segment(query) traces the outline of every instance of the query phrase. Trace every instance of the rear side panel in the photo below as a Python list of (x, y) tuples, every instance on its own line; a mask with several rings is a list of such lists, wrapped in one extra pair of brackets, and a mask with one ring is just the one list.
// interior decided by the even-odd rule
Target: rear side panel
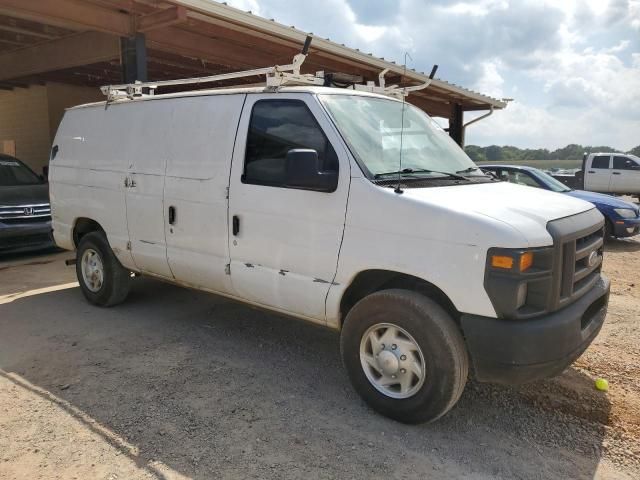
[(64, 115), (53, 144), (57, 149), (57, 153), (50, 163), (50, 194), (52, 209), (52, 219), (55, 241), (60, 247), (71, 250), (75, 249), (72, 233), (76, 220), (85, 217), (97, 221), (105, 230), (110, 244), (121, 263), (127, 267), (134, 268), (133, 260), (127, 247), (129, 241), (126, 218), (125, 189), (123, 179), (127, 169), (126, 146), (123, 140), (127, 138), (128, 121), (126, 109), (108, 111), (101, 107), (70, 109)]

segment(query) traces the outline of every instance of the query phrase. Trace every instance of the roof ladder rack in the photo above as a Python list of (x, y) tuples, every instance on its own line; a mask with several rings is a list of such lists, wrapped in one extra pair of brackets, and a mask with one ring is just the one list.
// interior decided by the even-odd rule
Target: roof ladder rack
[[(107, 103), (118, 100), (131, 99), (144, 96), (154, 95), (156, 89), (163, 87), (189, 85), (195, 86), (199, 85), (262, 75), (266, 76), (266, 87), (275, 89), (282, 86), (293, 85), (302, 85), (321, 86), (325, 85), (324, 72), (318, 72), (314, 75), (310, 74), (301, 74), (300, 69), (307, 56), (313, 36), (307, 36), (301, 52), (295, 55), (291, 64), (221, 74), (209, 76), (150, 82), (137, 82), (125, 84), (101, 86), (102, 93), (107, 96)], [(426, 83), (419, 85), (399, 88), (397, 85), (385, 86), (384, 75), (388, 72), (387, 68), (379, 74), (379, 86), (370, 81), (365, 84), (353, 84), (350, 88), (355, 90), (376, 93), (401, 99), (413, 91), (424, 89), (431, 83), (437, 69), (437, 64), (433, 69)]]

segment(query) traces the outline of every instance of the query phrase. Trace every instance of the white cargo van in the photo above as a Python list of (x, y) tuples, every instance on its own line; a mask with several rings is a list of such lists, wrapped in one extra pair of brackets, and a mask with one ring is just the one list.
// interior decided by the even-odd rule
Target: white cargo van
[(463, 391), (471, 365), (479, 381), (505, 383), (532, 381), (561, 373), (586, 349), (602, 327), (608, 303), (609, 282), (601, 273), (604, 218), (591, 204), (570, 197), (502, 182), (483, 174), (439, 126), (418, 108), (386, 95), (327, 87), (301, 86), (294, 87), (225, 89), (125, 98), (67, 109), (56, 136), (49, 165), (54, 234), (58, 246), (77, 252), (76, 270), (83, 294), (94, 304), (107, 307), (124, 301), (133, 281), (132, 272), (215, 293), (341, 331), (341, 351), (347, 372), (358, 393), (377, 411), (403, 422), (433, 421), (453, 407)]

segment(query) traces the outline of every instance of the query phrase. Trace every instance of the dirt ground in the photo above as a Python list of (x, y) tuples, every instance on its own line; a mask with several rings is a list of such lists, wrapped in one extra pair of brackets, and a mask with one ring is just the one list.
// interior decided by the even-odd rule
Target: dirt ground
[[(432, 425), (405, 426), (386, 419), (369, 410), (353, 391), (340, 362), (337, 335), (331, 331), (255, 310), (229, 300), (144, 279), (137, 279), (127, 303), (109, 310), (92, 307), (83, 298), (75, 282), (74, 269), (63, 264), (69, 253), (14, 258), (0, 264), (0, 479), (6, 479), (269, 478), (579, 478), (628, 479), (640, 477), (640, 240), (616, 240), (607, 244), (604, 269), (613, 281), (610, 309), (605, 327), (590, 349), (570, 369), (556, 379), (516, 388), (497, 387), (470, 382), (459, 404), (445, 417)], [(597, 392), (592, 383), (597, 376), (609, 379), (609, 393)]]

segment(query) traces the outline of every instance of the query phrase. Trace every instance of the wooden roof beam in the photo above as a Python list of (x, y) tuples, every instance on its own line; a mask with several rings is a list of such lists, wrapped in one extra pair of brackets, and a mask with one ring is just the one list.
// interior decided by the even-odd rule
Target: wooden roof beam
[(118, 37), (113, 36), (98, 32), (88, 32), (0, 54), (0, 65), (4, 65), (0, 72), (0, 81), (57, 70), (66, 69), (118, 58), (120, 54), (120, 43)]
[(132, 23), (128, 14), (119, 13), (111, 9), (105, 8), (79, 0), (0, 0), (0, 14), (77, 30), (93, 30), (123, 36), (129, 36), (132, 32)]
[(186, 22), (187, 20), (187, 10), (182, 6), (176, 6), (147, 15), (140, 18), (137, 23), (137, 32), (147, 32), (151, 30), (158, 29)]

